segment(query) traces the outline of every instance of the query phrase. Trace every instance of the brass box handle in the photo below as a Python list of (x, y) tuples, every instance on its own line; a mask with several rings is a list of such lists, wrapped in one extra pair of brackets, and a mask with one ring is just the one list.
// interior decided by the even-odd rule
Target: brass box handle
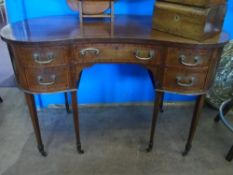
[(85, 48), (80, 50), (80, 55), (84, 56), (89, 52), (95, 53), (93, 54), (97, 56), (100, 54), (100, 50), (96, 48)]
[(177, 76), (176, 79), (177, 86), (178, 85), (182, 87), (192, 87), (194, 84), (195, 77), (191, 77), (188, 81), (187, 83), (182, 82), (182, 81), (184, 78), (180, 76)]
[(180, 55), (179, 59), (180, 57), (180, 63), (186, 66), (193, 67), (199, 65), (201, 62), (201, 57), (197, 56), (194, 57), (194, 63), (190, 63), (186, 62), (186, 56), (184, 55)]
[(140, 50), (136, 50), (135, 53), (135, 57), (140, 60), (147, 61), (145, 60), (149, 60), (155, 57), (155, 51), (154, 50), (150, 50), (148, 54), (148, 57), (143, 57), (141, 56), (142, 54)]
[(53, 52), (49, 52), (51, 53), (48, 53), (46, 59), (44, 60), (42, 59), (40, 54), (36, 53), (33, 54), (33, 58), (36, 63), (41, 64), (48, 64), (54, 61), (55, 59), (55, 54)]
[(54, 74), (50, 76), (51, 81), (47, 82), (44, 82), (43, 78), (40, 74), (37, 78), (38, 84), (44, 86), (49, 86), (55, 84), (56, 80), (56, 74), (55, 76)]

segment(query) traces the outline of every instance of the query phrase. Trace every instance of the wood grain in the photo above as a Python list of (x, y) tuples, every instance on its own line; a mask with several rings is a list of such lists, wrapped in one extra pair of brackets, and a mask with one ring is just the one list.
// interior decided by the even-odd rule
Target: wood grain
[[(88, 23), (88, 25), (82, 27), (82, 33), (73, 37), (76, 32), (78, 26), (73, 26), (72, 22), (78, 21), (75, 19), (68, 19), (61, 15), (58, 25), (56, 21), (59, 17), (39, 19), (35, 19), (27, 21), (29, 27), (27, 28), (31, 38), (25, 38), (24, 33), (19, 30), (25, 31), (25, 28), (14, 28), (23, 25), (23, 22), (17, 23), (4, 27), (0, 34), (3, 40), (7, 41), (11, 52), (11, 57), (18, 85), (22, 89), (27, 92), (34, 93), (63, 91), (76, 89), (76, 82), (82, 69), (97, 63), (123, 63), (140, 64), (149, 70), (156, 85), (156, 90), (195, 94), (196, 93), (205, 93), (211, 86), (217, 63), (220, 59), (221, 49), (227, 41), (227, 35), (221, 35), (217, 38), (201, 42), (194, 41), (172, 36), (161, 32), (148, 31), (148, 18), (138, 18), (131, 16), (125, 16), (125, 18), (119, 18), (117, 22), (112, 26), (108, 24), (98, 23)], [(182, 76), (182, 83), (188, 83), (190, 77), (194, 77), (195, 81), (192, 87), (180, 87), (176, 81), (177, 76)], [(53, 53), (55, 58), (51, 63), (42, 64), (35, 62), (34, 53), (41, 55), (39, 61), (47, 61), (49, 53)], [(61, 21), (66, 23), (68, 27), (63, 30), (59, 28)], [(43, 28), (42, 20), (54, 25)], [(195, 63), (195, 57), (199, 57), (199, 60), (195, 66), (188, 66)], [(111, 35), (108, 30), (114, 27), (114, 34)], [(53, 85), (48, 83), (53, 81), (53, 75), (57, 76)], [(38, 82), (38, 76), (42, 77), (42, 86)], [(83, 56), (80, 51), (88, 49)], [(185, 56), (183, 62), (181, 62), (181, 56)], [(50, 39), (54, 36), (58, 36), (53, 40)], [(94, 49), (98, 49), (98, 55)], [(46, 35), (49, 39), (45, 40)], [(72, 33), (74, 29), (75, 33)]]
[[(167, 52), (168, 52), (166, 60), (166, 66), (176, 66), (185, 68), (190, 67), (208, 67), (210, 61), (211, 55), (211, 49), (189, 49), (173, 47), (169, 47)], [(195, 62), (195, 60), (197, 57), (199, 61)], [(182, 60), (183, 57), (183, 62)]]
[(226, 0), (158, 0), (161, 1), (172, 2), (174, 3), (188, 5), (202, 7), (208, 7), (212, 6), (221, 5), (226, 3)]
[(162, 2), (156, 2), (154, 11), (153, 24), (153, 29), (162, 31), (187, 38), (190, 38), (194, 40), (201, 41), (211, 37), (221, 32), (226, 10), (226, 5), (221, 5), (208, 8), (200, 8), (189, 6), (180, 5), (172, 3)]
[[(185, 152), (185, 156), (191, 148), (192, 141), (194, 137), (204, 100), (204, 95), (211, 86), (212, 80), (215, 73), (217, 64), (219, 61), (223, 46), (228, 42), (228, 35), (222, 33), (210, 39), (200, 42), (171, 35), (161, 32), (151, 30), (151, 18), (147, 17), (129, 16), (119, 16), (111, 27), (114, 32), (110, 34), (101, 31), (108, 29), (108, 25), (102, 21), (96, 23), (92, 26), (86, 27), (81, 26), (79, 21), (76, 16), (61, 16), (59, 17), (48, 17), (22, 21), (5, 26), (1, 31), (1, 38), (7, 42), (10, 53), (11, 59), (18, 85), (25, 92), (25, 96), (28, 104), (37, 141), (39, 150), (43, 157), (47, 155), (44, 149), (41, 137), (38, 119), (35, 107), (35, 103), (32, 93), (48, 93), (62, 91), (72, 91), (72, 102), (74, 122), (78, 152), (83, 153), (81, 146), (76, 91), (79, 84), (81, 74), (83, 69), (97, 63), (127, 63), (140, 64), (149, 70), (151, 79), (154, 86), (154, 90), (158, 92), (155, 103), (150, 136), (148, 151), (152, 150), (155, 129), (159, 110), (162, 103), (163, 96), (163, 92), (170, 91), (176, 93), (189, 94), (200, 94), (197, 99)], [(193, 67), (188, 64), (194, 64), (196, 55), (201, 57), (201, 61)], [(55, 58), (52, 62), (44, 64), (44, 62), (48, 61), (51, 57), (50, 53), (53, 53)], [(182, 63), (180, 59), (181, 54), (185, 56)], [(100, 30), (94, 30), (96, 26)], [(37, 54), (35, 63), (35, 53)]]

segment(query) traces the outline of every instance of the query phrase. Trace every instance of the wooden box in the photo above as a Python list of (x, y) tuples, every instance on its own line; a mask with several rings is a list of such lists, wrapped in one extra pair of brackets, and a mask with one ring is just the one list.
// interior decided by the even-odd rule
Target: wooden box
[(201, 8), (183, 5), (173, 4), (175, 3), (162, 2), (158, 1), (155, 5), (153, 19), (153, 29), (163, 31), (172, 34), (200, 41), (212, 36), (220, 32), (221, 32), (222, 27), (224, 20), (226, 10), (226, 6), (224, 5), (215, 6), (207, 8)]
[(161, 1), (165, 1), (174, 3), (188, 5), (202, 7), (208, 7), (212, 6), (221, 5), (226, 3), (226, 0), (159, 0)]

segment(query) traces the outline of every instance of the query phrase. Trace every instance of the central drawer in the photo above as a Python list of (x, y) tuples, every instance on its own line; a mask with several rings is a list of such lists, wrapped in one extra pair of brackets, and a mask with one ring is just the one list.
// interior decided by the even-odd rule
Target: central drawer
[(130, 63), (134, 63), (151, 64), (156, 65), (160, 64), (160, 49), (158, 46), (133, 44), (81, 44), (83, 45), (78, 45), (74, 46), (75, 48), (74, 47), (75, 52), (73, 53), (75, 61), (81, 63), (105, 62), (110, 62), (123, 63), (125, 62)]

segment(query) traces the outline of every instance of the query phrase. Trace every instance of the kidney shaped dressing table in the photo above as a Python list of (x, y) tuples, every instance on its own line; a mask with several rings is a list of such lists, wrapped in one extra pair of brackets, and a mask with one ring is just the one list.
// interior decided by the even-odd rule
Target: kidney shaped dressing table
[(80, 140), (78, 110), (76, 92), (78, 88), (77, 82), (79, 82), (81, 73), (83, 69), (96, 63), (125, 63), (140, 64), (147, 68), (153, 83), (156, 94), (149, 144), (147, 151), (152, 150), (155, 127), (160, 106), (163, 100), (163, 92), (171, 92), (185, 94), (194, 94), (198, 96), (197, 98), (184, 155), (191, 149), (191, 145), (198, 122), (205, 95), (210, 87), (212, 83), (215, 72), (223, 47), (228, 41), (228, 35), (223, 32), (210, 39), (200, 42), (182, 38), (152, 30), (152, 20), (151, 16), (134, 16), (116, 15), (113, 24), (105, 20), (89, 20), (80, 24), (79, 19), (75, 16), (62, 16), (46, 17), (26, 20), (5, 26), (1, 31), (1, 38), (7, 43), (18, 86), (24, 92), (29, 109), (38, 145), (38, 148), (42, 155), (46, 155), (41, 137), (39, 124), (33, 94), (41, 93), (64, 92), (72, 92), (72, 104), (75, 130), (77, 142), (77, 150), (81, 153), (83, 153)]

